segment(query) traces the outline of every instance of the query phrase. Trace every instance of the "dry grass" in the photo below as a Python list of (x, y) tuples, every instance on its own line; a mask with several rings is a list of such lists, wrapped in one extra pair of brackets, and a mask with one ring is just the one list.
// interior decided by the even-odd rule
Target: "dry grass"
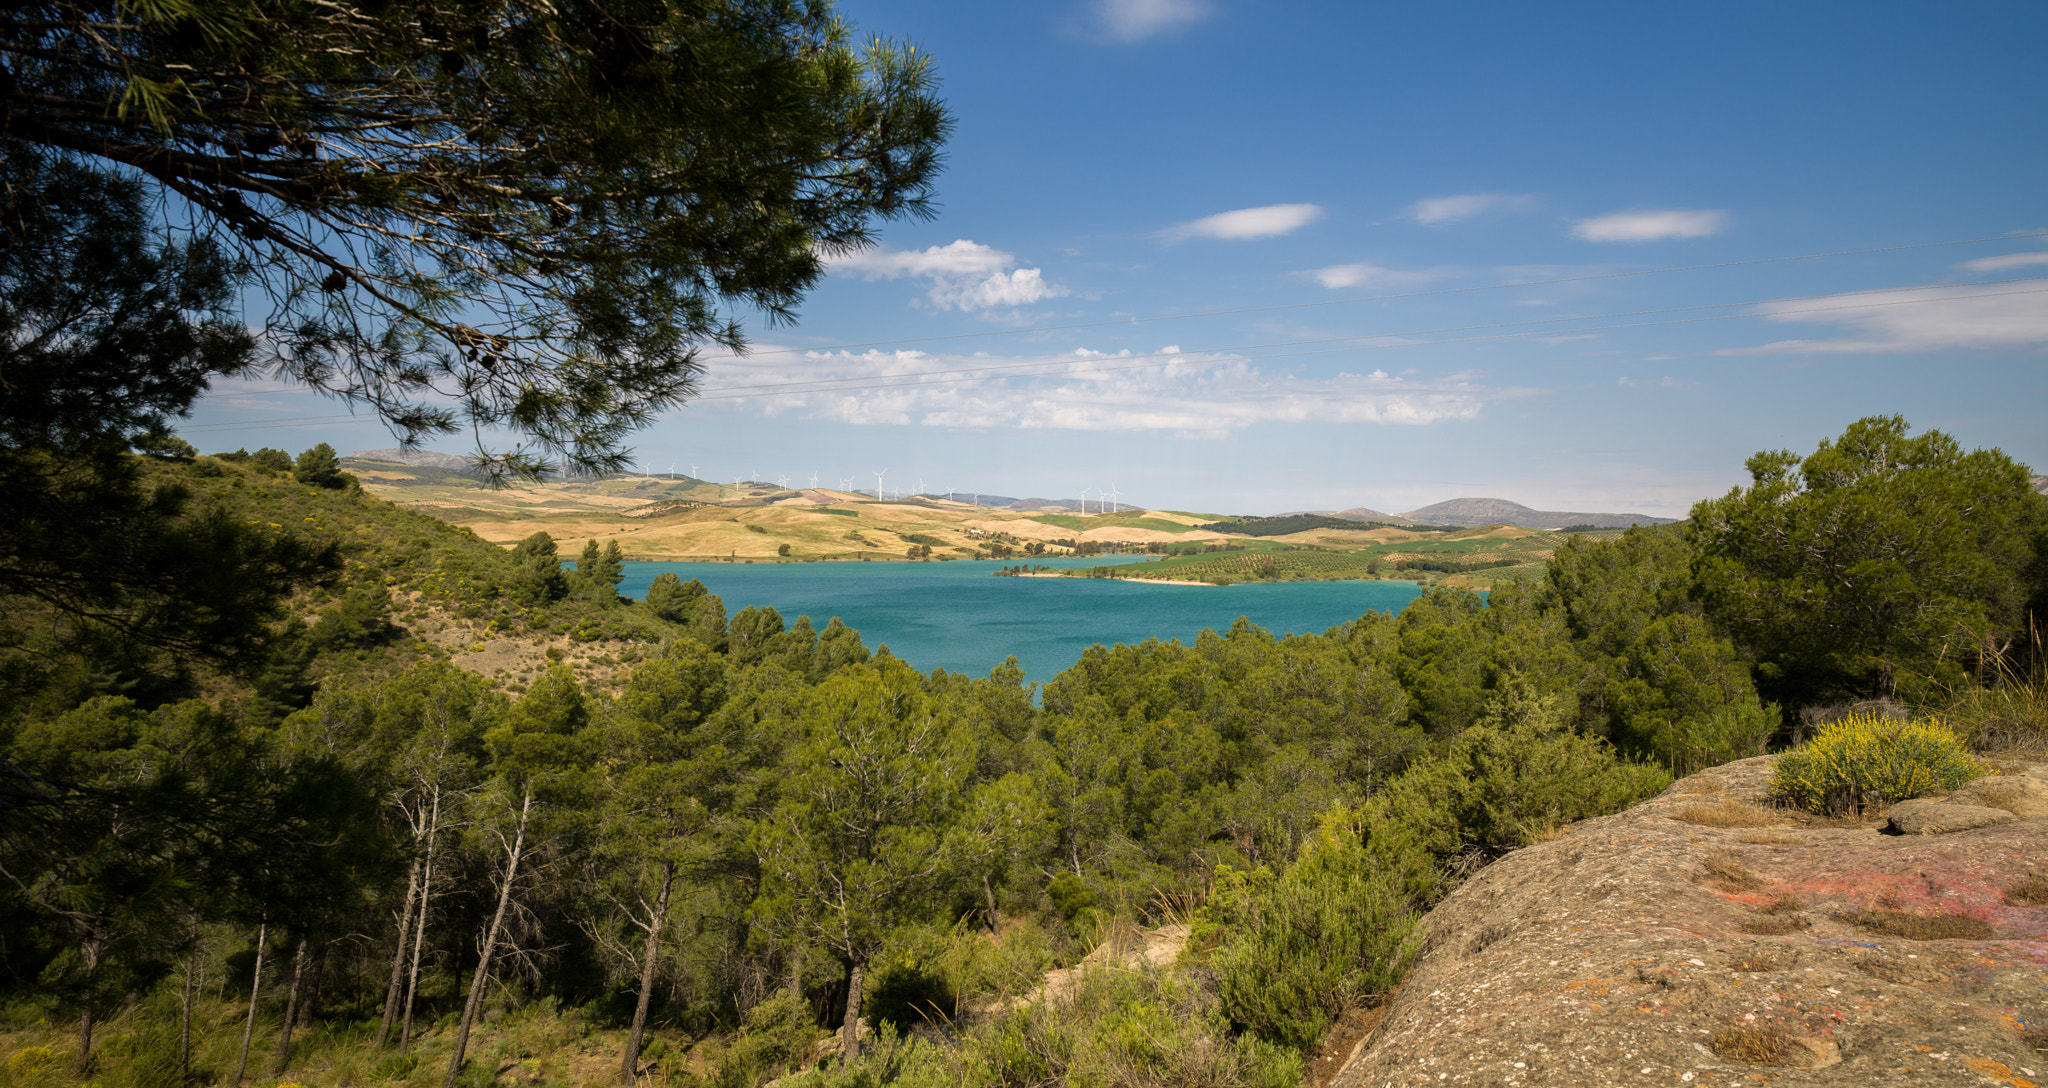
[(1725, 1059), (1755, 1064), (1776, 1064), (1783, 1060), (1791, 1044), (1783, 1033), (1774, 1029), (1732, 1025), (1714, 1032), (1709, 1044), (1716, 1055)]
[(1994, 932), (1991, 924), (1972, 916), (1956, 913), (1928, 915), (1888, 909), (1854, 911), (1838, 915), (1836, 919), (1870, 931), (1909, 940), (1989, 940)]
[(1701, 826), (1732, 828), (1758, 828), (1784, 826), (1787, 821), (1783, 815), (1775, 811), (1741, 801), (1725, 799), (1689, 805), (1679, 811), (1673, 818), (1680, 821)]
[(2006, 890), (2005, 895), (2006, 902), (2011, 905), (2048, 905), (2048, 877), (2033, 873)]
[(1760, 936), (1784, 936), (1810, 928), (1813, 922), (1802, 916), (1756, 916), (1744, 920), (1738, 927), (1740, 931), (1746, 934)]
[(1778, 969), (1778, 964), (1773, 960), (1757, 952), (1751, 952), (1731, 964), (1731, 969), (1740, 972), (1770, 972)]
[(1760, 913), (1768, 915), (1787, 915), (1797, 913), (1805, 909), (1805, 905), (1797, 896), (1788, 893), (1778, 895), (1769, 903), (1758, 909)]
[(1708, 857), (1703, 864), (1707, 874), (1731, 890), (1747, 891), (1762, 887), (1766, 882), (1743, 866), (1739, 858), (1731, 853), (1718, 853)]
[(1795, 836), (1785, 835), (1746, 834), (1738, 837), (1739, 842), (1750, 845), (1777, 845), (1781, 846), (1802, 845), (1805, 841)]
[(2048, 1055), (2048, 1027), (2036, 1025), (2022, 1025), (2019, 1031), (2022, 1045), (2037, 1052)]
[(1934, 709), (1980, 754), (2030, 761), (2048, 760), (2048, 649), (2038, 628), (2030, 631), (2031, 648), (2022, 657), (2000, 655), (1992, 663), (1992, 675), (1980, 678), (1991, 686), (1951, 692), (1946, 705)]

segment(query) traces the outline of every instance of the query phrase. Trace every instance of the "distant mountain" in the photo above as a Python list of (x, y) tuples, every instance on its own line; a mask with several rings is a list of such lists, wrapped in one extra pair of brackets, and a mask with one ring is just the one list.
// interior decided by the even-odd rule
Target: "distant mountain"
[(2048, 476), (2031, 476), (2030, 482), (2037, 493), (2048, 494)]
[(1539, 529), (1556, 529), (1571, 525), (1590, 525), (1602, 528), (1625, 528), (1632, 525), (1655, 525), (1673, 523), (1675, 519), (1632, 513), (1603, 513), (1540, 511), (1506, 500), (1494, 498), (1459, 498), (1434, 504), (1401, 514), (1401, 518), (1422, 524), (1472, 526), (1501, 523)]
[(1271, 516), (1276, 517), (1307, 516), (1319, 516), (1337, 518), (1352, 521), (1396, 522), (1402, 520), (1396, 516), (1365, 507), (1355, 507), (1343, 510), (1323, 509), (1286, 511)]
[(1354, 521), (1394, 521), (1407, 520), (1395, 515), (1389, 514), (1361, 506), (1335, 512), (1333, 516)]
[(426, 450), (407, 450), (394, 448), (377, 450), (357, 451), (348, 455), (350, 459), (404, 464), (412, 466), (467, 471), (476, 463), (474, 458)]

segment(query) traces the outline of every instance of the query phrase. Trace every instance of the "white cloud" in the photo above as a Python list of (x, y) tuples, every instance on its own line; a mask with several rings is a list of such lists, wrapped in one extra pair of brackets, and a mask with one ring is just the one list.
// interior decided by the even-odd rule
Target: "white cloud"
[(1994, 272), (2041, 265), (2048, 265), (2048, 251), (2035, 251), (1982, 258), (1961, 263), (1954, 267), (1973, 272)]
[(921, 251), (863, 250), (831, 261), (831, 270), (855, 273), (869, 280), (909, 278), (929, 280), (928, 299), (941, 309), (986, 310), (1026, 305), (1069, 294), (1068, 288), (1045, 280), (1039, 268), (1017, 268), (1014, 255), (961, 238), (945, 246), (933, 246)]
[(1656, 387), (1668, 389), (1687, 389), (1698, 388), (1699, 382), (1683, 381), (1667, 375), (1658, 380), (1640, 379), (1623, 376), (1619, 378), (1618, 384), (1626, 388), (1635, 388)]
[(1316, 204), (1281, 204), (1235, 210), (1216, 214), (1179, 225), (1162, 232), (1162, 238), (1172, 241), (1193, 237), (1204, 237), (1235, 240), (1269, 237), (1289, 233), (1320, 217), (1323, 209)]
[[(1535, 390), (1489, 386), (1470, 373), (1419, 379), (1377, 371), (1316, 376), (1263, 372), (1249, 360), (1226, 355), (1186, 353), (1171, 344), (1151, 353), (1104, 352), (1081, 348), (1041, 356), (931, 355), (916, 351), (755, 355), (747, 359), (714, 363), (697, 406), (863, 424), (1122, 432), (1146, 431), (1220, 438), (1257, 424), (1318, 422), (1417, 425), (1476, 419), (1488, 405), (1531, 395)], [(787, 395), (730, 399), (730, 395), (789, 382), (818, 382), (834, 379), (846, 386), (882, 386), (878, 388), (824, 388)], [(1021, 363), (1047, 365), (1015, 372), (1002, 369)], [(970, 380), (982, 374), (1000, 375), (989, 380)]]
[(1668, 210), (1618, 213), (1577, 221), (1571, 233), (1581, 240), (1600, 242), (1639, 242), (1707, 237), (1725, 230), (1729, 217), (1724, 210)]
[(1113, 39), (1126, 42), (1136, 42), (1203, 19), (1212, 14), (1212, 7), (1201, 0), (1099, 0), (1097, 17), (1103, 30)]
[(1489, 194), (1468, 194), (1426, 199), (1411, 205), (1407, 212), (1408, 217), (1416, 222), (1427, 225), (1456, 222), (1495, 210), (1509, 210), (1527, 207), (1535, 198), (1525, 195)]
[(1997, 349), (2048, 346), (2048, 290), (2015, 286), (2004, 288), (1939, 288), (1847, 294), (1757, 308), (1753, 311), (1775, 322), (1827, 324), (1848, 327), (1850, 335), (1825, 339), (1780, 341), (1752, 348), (1728, 349), (1719, 354), (1901, 353), (1957, 349)]
[(1447, 271), (1435, 269), (1419, 270), (1390, 269), (1367, 263), (1352, 263), (1321, 268), (1308, 273), (1321, 285), (1332, 290), (1364, 286), (1379, 287), (1403, 286), (1428, 282), (1449, 275)]

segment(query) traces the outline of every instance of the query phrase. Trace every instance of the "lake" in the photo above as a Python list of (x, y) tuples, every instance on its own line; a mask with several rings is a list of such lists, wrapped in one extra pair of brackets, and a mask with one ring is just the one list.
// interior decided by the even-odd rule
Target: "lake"
[[(721, 563), (627, 562), (620, 592), (641, 599), (657, 574), (672, 570), (685, 582), (694, 577), (723, 599), (728, 617), (747, 607), (774, 607), (788, 624), (806, 614), (820, 630), (835, 616), (858, 631), (870, 651), (886, 644), (892, 653), (922, 671), (938, 668), (981, 676), (1013, 653), (1031, 681), (1046, 682), (1075, 662), (1090, 644), (1140, 643), (1149, 638), (1191, 640), (1205, 627), (1223, 631), (1241, 615), (1276, 634), (1319, 633), (1371, 610), (1397, 612), (1421, 593), (1413, 582), (1347, 581), (1240, 584), (1222, 588), (1144, 584), (1112, 579), (1003, 578), (992, 573), (1012, 563), (991, 560), (938, 562)], [(1136, 555), (1029, 561), (1051, 567), (1083, 567), (1144, 560)]]

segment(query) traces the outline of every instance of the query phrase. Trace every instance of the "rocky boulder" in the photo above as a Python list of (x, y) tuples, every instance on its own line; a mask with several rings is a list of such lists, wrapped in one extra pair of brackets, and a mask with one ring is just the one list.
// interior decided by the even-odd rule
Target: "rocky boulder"
[[(1774, 757), (1758, 757), (1697, 774), (1627, 812), (1574, 825), (1555, 838), (1500, 859), (1450, 895), (1424, 921), (1424, 951), (1377, 1028), (1330, 1083), (1345, 1088), (1434, 1085), (2005, 1085), (2018, 1088), (2048, 1080), (2048, 901), (2048, 818), (1998, 810), (2007, 822), (1936, 835), (1889, 834), (1882, 821), (1829, 821), (1765, 805)], [(1988, 800), (1998, 782), (1956, 798)], [(2014, 775), (2042, 782), (2048, 766)], [(2009, 793), (2031, 794), (2032, 786), (2003, 784)]]

